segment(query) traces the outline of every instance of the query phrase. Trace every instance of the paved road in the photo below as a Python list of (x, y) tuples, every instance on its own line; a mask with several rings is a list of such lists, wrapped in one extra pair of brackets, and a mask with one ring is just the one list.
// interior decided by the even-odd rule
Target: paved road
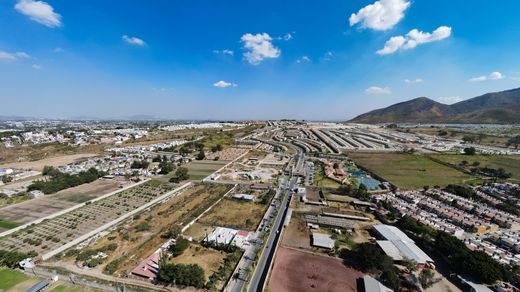
[(293, 190), (298, 178), (292, 177), (290, 180), (288, 185), (284, 192), (285, 196), (282, 201), (280, 209), (277, 215), (271, 231), (258, 261), (258, 263), (249, 283), (248, 292), (262, 291), (265, 285), (271, 263), (273, 259), (283, 226), (284, 220), (289, 206), (291, 194), (290, 190)]
[(245, 251), (244, 255), (238, 265), (238, 267), (235, 272), (238, 273), (238, 277), (233, 277), (228, 283), (225, 290), (227, 292), (242, 292), (246, 283), (248, 275), (248, 271), (251, 269), (256, 257), (258, 251), (262, 246), (263, 239), (262, 238), (265, 234), (266, 226), (271, 225), (277, 209), (276, 206), (286, 191), (287, 183), (287, 178), (283, 175), (279, 181), (279, 187), (271, 204), (264, 215), (262, 222), (257, 229), (252, 240), (250, 240), (251, 245)]
[[(294, 189), (297, 182), (297, 177), (291, 177), (288, 184), (287, 184), (282, 192), (285, 195), (281, 204), (280, 209), (276, 216), (274, 224), (272, 226), (272, 230), (267, 240), (252, 276), (248, 288), (248, 292), (252, 292), (263, 291), (268, 274), (270, 266), (275, 254), (276, 247), (278, 243), (292, 194), (290, 191)], [(295, 168), (302, 164), (305, 159), (304, 155), (300, 150), (295, 156), (293, 168), (293, 173)]]

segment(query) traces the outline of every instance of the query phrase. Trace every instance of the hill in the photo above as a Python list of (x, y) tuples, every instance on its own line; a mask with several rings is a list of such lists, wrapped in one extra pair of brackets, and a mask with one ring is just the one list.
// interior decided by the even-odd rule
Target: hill
[(520, 123), (520, 88), (499, 92), (489, 93), (450, 105), (443, 104), (430, 99), (426, 97), (420, 97), (404, 102), (398, 103), (382, 109), (374, 110), (356, 117), (348, 122), (363, 123), (499, 123), (503, 124), (510, 123)]

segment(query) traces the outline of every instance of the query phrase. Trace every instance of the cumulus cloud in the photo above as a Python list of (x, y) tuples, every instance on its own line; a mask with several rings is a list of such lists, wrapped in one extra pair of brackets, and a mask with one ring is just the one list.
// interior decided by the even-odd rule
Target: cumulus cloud
[(365, 90), (365, 93), (370, 94), (376, 94), (374, 95), (383, 94), (389, 94), (391, 93), (391, 89), (389, 87), (385, 87), (371, 86)]
[(213, 86), (220, 88), (235, 87), (239, 86), (238, 85), (234, 83), (227, 82), (223, 80), (221, 80), (219, 81), (214, 83)]
[(409, 8), (411, 4), (408, 0), (380, 0), (366, 6), (350, 16), (349, 21), (351, 27), (359, 23), (363, 27), (378, 30), (388, 30), (397, 24), (404, 16), (405, 10)]
[(261, 63), (264, 59), (269, 59), (278, 58), (281, 54), (281, 50), (273, 45), (271, 37), (266, 33), (257, 34), (253, 35), (254, 34), (247, 33), (242, 36), (241, 39), (245, 50), (244, 57), (249, 63), (253, 65), (257, 65)]
[(496, 80), (503, 79), (505, 76), (501, 73), (497, 71), (493, 72), (492, 72), (486, 76), (480, 76), (469, 79), (469, 81), (473, 82), (477, 82), (491, 80)]
[(0, 60), (3, 61), (16, 61), (20, 59), (26, 59), (31, 58), (29, 57), (31, 56), (24, 52), (9, 53), (4, 51), (0, 51)]
[(26, 0), (20, 0), (15, 4), (15, 9), (22, 14), (26, 15), (32, 20), (51, 28), (58, 27), (62, 26), (61, 15), (55, 12), (52, 6), (47, 3), (42, 1)]
[(303, 56), (299, 58), (299, 60), (298, 58), (296, 62), (299, 63), (305, 63), (310, 61), (311, 59), (307, 56)]
[(405, 79), (404, 82), (408, 84), (415, 84), (424, 82), (424, 80), (420, 78), (416, 78), (418, 79)]
[(144, 40), (141, 39), (136, 37), (130, 37), (127, 35), (123, 35), (121, 39), (127, 43), (134, 45), (140, 46), (144, 46), (146, 44)]
[(400, 50), (405, 50), (412, 49), (416, 47), (421, 44), (433, 42), (442, 40), (447, 38), (451, 36), (452, 31), (451, 27), (444, 26), (440, 26), (435, 30), (432, 33), (424, 32), (414, 29), (409, 32), (404, 36), (396, 36), (391, 38), (385, 43), (384, 48), (377, 51), (376, 54), (383, 55), (392, 54)]
[(459, 96), (448, 96), (444, 97), (439, 97), (437, 100), (442, 103), (449, 104), (453, 104), (459, 102), (463, 100), (464, 99)]

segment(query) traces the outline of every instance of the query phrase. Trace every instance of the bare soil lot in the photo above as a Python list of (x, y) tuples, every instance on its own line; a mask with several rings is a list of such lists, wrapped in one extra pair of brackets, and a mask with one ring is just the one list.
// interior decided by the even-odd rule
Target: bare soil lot
[(190, 179), (195, 180), (200, 180), (206, 177), (222, 167), (230, 161), (218, 160), (220, 161), (206, 160), (195, 160), (186, 165)]
[(20, 223), (27, 223), (50, 215), (73, 206), (77, 204), (76, 203), (60, 200), (51, 196), (44, 196), (5, 207), (0, 209), (0, 219)]
[(71, 202), (75, 202), (79, 203), (84, 202), (88, 200), (93, 199), (117, 190), (122, 186), (126, 186), (129, 185), (129, 181), (121, 179), (122, 180), (114, 179), (99, 179), (93, 182), (66, 189), (58, 192), (52, 196), (57, 199)]
[(278, 292), (279, 291), (297, 292), (306, 291), (328, 291), (332, 292), (343, 291), (357, 291), (356, 279), (364, 275), (361, 272), (347, 267), (338, 259), (320, 256), (287, 248), (280, 247), (276, 256), (273, 269), (268, 284), (268, 291)]
[(27, 169), (39, 171), (42, 171), (44, 166), (48, 165), (56, 167), (62, 165), (68, 164), (76, 161), (81, 159), (90, 157), (97, 156), (97, 154), (74, 154), (72, 155), (65, 155), (59, 156), (33, 161), (14, 162), (1, 165), (0, 167), (4, 168)]

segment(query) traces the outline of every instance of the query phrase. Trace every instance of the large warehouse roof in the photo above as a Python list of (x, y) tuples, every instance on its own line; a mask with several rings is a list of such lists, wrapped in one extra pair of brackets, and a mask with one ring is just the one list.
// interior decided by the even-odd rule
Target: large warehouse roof
[(414, 243), (409, 237), (396, 227), (387, 225), (374, 225), (374, 229), (386, 240), (380, 240), (376, 242), (388, 256), (397, 261), (407, 258), (421, 264), (429, 262), (433, 262), (433, 260)]

